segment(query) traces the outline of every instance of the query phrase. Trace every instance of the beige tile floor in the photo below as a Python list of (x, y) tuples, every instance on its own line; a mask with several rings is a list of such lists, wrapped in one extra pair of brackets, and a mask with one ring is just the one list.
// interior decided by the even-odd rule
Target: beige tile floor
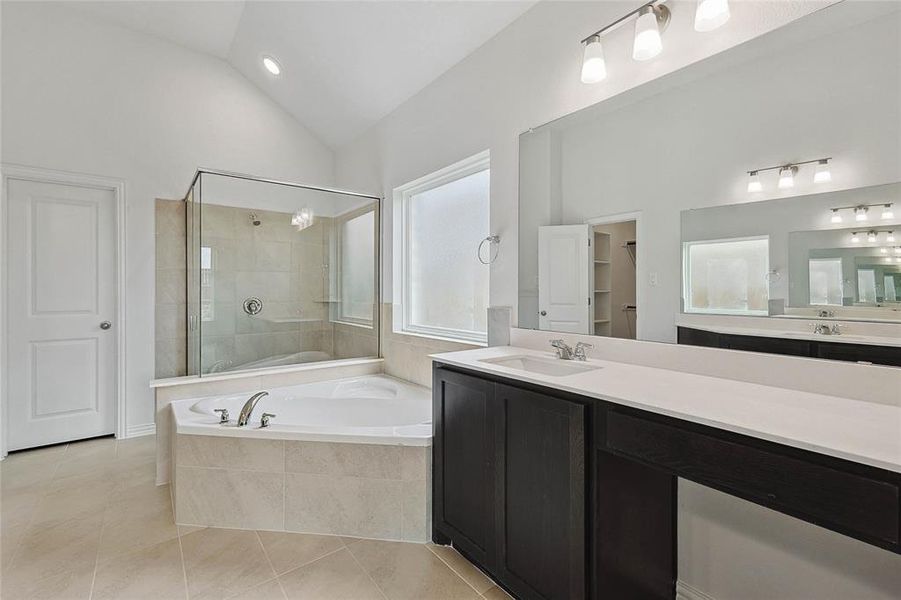
[(12, 454), (0, 464), (0, 595), (3, 600), (33, 599), (190, 599), (230, 598), (264, 600), (276, 599), (353, 600), (510, 599), (506, 593), (450, 547), (263, 531), (184, 527), (174, 525), (168, 486), (155, 486), (154, 438), (148, 437), (120, 442), (107, 438)]

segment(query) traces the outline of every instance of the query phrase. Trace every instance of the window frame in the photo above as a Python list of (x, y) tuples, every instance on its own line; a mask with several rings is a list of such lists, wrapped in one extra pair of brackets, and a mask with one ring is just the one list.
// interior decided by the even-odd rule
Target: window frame
[(707, 245), (738, 242), (766, 240), (767, 244), (765, 271), (765, 278), (767, 290), (767, 297), (769, 301), (770, 249), (770, 235), (745, 236), (732, 238), (723, 238), (708, 240), (699, 240), (683, 241), (682, 246), (682, 311), (687, 314), (704, 314), (746, 316), (765, 316), (769, 315), (769, 310), (752, 310), (697, 308), (692, 308), (690, 304), (691, 272), (689, 256), (691, 246), (705, 244)]
[[(485, 333), (474, 331), (412, 324), (410, 317), (412, 305), (410, 278), (410, 241), (411, 230), (410, 207), (412, 197), (468, 176), (490, 169), (490, 151), (486, 150), (477, 154), (394, 189), (393, 280), (394, 303), (393, 308), (392, 329), (394, 333), (405, 334), (483, 346), (487, 346), (487, 323)], [(490, 174), (489, 176), (489, 215), (490, 213)]]
[[(378, 266), (379, 256), (378, 242), (379, 238), (379, 222), (378, 202), (371, 205), (355, 209), (334, 217), (335, 246), (334, 251), (335, 262), (334, 277), (335, 301), (329, 304), (329, 320), (333, 323), (365, 328), (371, 330), (375, 328), (376, 318), (379, 303), (378, 296), (378, 286), (379, 270)], [(374, 227), (373, 234), (374, 238), (373, 291), (373, 315), (371, 319), (363, 319), (346, 315), (344, 311), (343, 283), (343, 225), (356, 218), (364, 216), (369, 213), (373, 214)]]

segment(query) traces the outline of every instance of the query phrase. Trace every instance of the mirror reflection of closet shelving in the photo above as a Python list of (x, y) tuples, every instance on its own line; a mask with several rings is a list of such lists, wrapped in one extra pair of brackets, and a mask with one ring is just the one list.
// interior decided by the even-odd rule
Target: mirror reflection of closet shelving
[(599, 231), (594, 227), (592, 239), (593, 255), (594, 262), (592, 287), (593, 291), (591, 302), (593, 306), (593, 319), (591, 325), (591, 333), (595, 335), (609, 336), (611, 332), (611, 302), (612, 280), (611, 245), (611, 236), (608, 232)]

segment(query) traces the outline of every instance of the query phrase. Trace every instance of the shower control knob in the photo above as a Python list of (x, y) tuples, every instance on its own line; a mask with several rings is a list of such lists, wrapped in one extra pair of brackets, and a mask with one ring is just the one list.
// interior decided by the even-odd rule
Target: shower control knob
[(100, 323), (100, 327), (102, 330), (106, 330), (111, 329), (112, 325), (110, 321), (104, 321)]

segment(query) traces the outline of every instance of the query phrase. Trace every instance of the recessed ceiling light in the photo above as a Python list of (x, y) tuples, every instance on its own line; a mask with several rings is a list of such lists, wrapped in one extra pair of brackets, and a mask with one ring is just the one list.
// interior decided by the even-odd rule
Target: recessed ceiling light
[(273, 58), (269, 56), (265, 56), (262, 58), (262, 62), (267, 71), (273, 75), (279, 75), (281, 71), (281, 68), (278, 62)]

